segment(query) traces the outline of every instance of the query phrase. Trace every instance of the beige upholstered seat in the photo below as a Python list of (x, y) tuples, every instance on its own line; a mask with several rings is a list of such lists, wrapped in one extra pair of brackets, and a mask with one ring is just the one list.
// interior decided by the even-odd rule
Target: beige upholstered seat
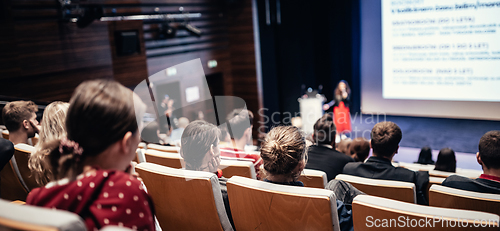
[(5, 139), (9, 139), (9, 131), (7, 130), (3, 130), (2, 133), (2, 137)]
[(139, 163), (146, 162), (145, 151), (144, 149), (138, 148), (136, 151), (136, 156), (134, 160), (135, 162)]
[(166, 146), (155, 144), (148, 144), (147, 147), (148, 151), (149, 149), (156, 150), (165, 152), (176, 153), (180, 153), (180, 147), (170, 146)]
[(457, 189), (443, 186), (439, 185), (434, 185), (430, 187), (429, 196), (429, 205), (433, 206), (449, 208), (463, 209), (487, 212), (492, 213), (500, 215), (500, 195), (496, 194), (481, 193)]
[(339, 230), (339, 226), (336, 205), (336, 201), (334, 193), (330, 190), (293, 186), (275, 184), (237, 176), (234, 176), (228, 180), (227, 184), (229, 201), (232, 215), (236, 230), (240, 231), (253, 230), (318, 230)]
[(151, 163), (140, 163), (135, 168), (143, 180), (149, 193), (153, 199), (157, 218), (163, 230), (233, 230), (226, 214), (219, 183), (217, 176), (212, 173), (171, 168)]
[(256, 179), (256, 174), (254, 164), (250, 161), (246, 161), (221, 159), (219, 168), (222, 169), (223, 175), (224, 177), (229, 178), (233, 176), (240, 176), (249, 178)]
[(13, 230), (22, 230), (65, 231), (86, 231), (87, 229), (83, 220), (76, 214), (66, 211), (50, 209), (27, 205), (22, 205), (14, 203), (10, 203), (7, 201), (0, 199), (0, 230), (4, 231)]
[(415, 185), (412, 183), (399, 181), (385, 180), (374, 179), (354, 176), (342, 174), (338, 174), (335, 179), (342, 180), (347, 182), (351, 184), (356, 188), (370, 195), (383, 197), (412, 203), (416, 203), (416, 192)]
[[(473, 211), (432, 207), (403, 202), (374, 196), (364, 195), (355, 196), (352, 207), (354, 230), (358, 231), (373, 230), (436, 230), (444, 231), (453, 230), (498, 230), (498, 224), (499, 216), (495, 214)], [(481, 225), (487, 225), (488, 221), (491, 227), (481, 227)], [(463, 228), (462, 224), (468, 226)]]
[(182, 168), (182, 158), (179, 153), (174, 153), (166, 152), (150, 149), (149, 149), (145, 151), (145, 158), (146, 162), (151, 163), (153, 163), (168, 167), (175, 168)]
[(327, 177), (325, 172), (318, 170), (308, 169), (304, 169), (302, 173), (299, 178), (299, 181), (303, 182), (306, 187), (320, 188), (323, 189), (326, 187), (327, 181)]

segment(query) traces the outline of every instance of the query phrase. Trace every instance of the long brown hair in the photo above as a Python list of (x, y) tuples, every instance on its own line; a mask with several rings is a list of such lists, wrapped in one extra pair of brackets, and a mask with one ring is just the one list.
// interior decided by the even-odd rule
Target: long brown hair
[(93, 80), (84, 82), (77, 87), (71, 99), (66, 120), (67, 135), (68, 139), (75, 142), (83, 149), (83, 153), (79, 153), (71, 148), (59, 148), (60, 139), (46, 145), (53, 150), (50, 154), (50, 161), (54, 176), (57, 179), (68, 177), (72, 180), (83, 171), (83, 163), (85, 159), (90, 156), (96, 156), (106, 150), (109, 146), (123, 138), (127, 132), (137, 133), (138, 127), (134, 107), (133, 92), (114, 80)]
[(348, 94), (348, 96), (351, 92), (351, 90), (347, 81), (343, 80), (341, 80), (337, 85), (334, 91), (334, 95), (342, 95), (342, 93), (339, 87), (340, 84), (343, 83), (346, 85), (346, 91)]
[(261, 151), (261, 157), (263, 160), (265, 174), (290, 176), (295, 179), (297, 179), (301, 172), (294, 172), (294, 170), (300, 162), (300, 161), (305, 159), (305, 149), (306, 145), (304, 136), (296, 126), (279, 126), (273, 128), (266, 136), (262, 144)]

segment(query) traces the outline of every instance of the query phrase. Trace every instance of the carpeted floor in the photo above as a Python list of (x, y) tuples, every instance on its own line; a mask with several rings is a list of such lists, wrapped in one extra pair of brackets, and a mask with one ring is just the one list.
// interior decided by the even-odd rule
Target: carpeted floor
[(467, 120), (463, 119), (453, 119), (435, 118), (415, 117), (393, 116), (376, 116), (366, 115), (358, 116), (352, 115), (351, 119), (353, 132), (347, 136), (352, 137), (358, 137), (362, 136), (369, 139), (371, 130), (376, 123), (382, 121), (391, 121), (397, 123), (402, 130), (403, 136), (400, 146), (403, 147), (420, 148), (424, 146), (429, 146), (435, 150), (447, 147), (451, 148), (456, 152), (471, 153), (475, 154), (478, 150), (478, 142), (482, 135), (488, 131), (493, 130), (500, 130), (500, 121)]

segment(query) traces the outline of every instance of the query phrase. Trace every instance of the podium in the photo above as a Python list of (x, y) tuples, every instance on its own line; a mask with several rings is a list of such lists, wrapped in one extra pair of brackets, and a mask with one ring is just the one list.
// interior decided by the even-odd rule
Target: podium
[(321, 118), (323, 114), (323, 103), (325, 99), (322, 95), (319, 94), (315, 97), (303, 97), (298, 99), (300, 107), (300, 113), (302, 121), (302, 130), (307, 134), (312, 134), (314, 130), (313, 127), (317, 120)]

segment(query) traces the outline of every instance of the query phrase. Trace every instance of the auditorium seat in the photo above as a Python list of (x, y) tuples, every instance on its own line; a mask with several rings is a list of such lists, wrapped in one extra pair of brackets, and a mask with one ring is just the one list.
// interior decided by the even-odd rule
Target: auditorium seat
[(385, 180), (374, 179), (354, 176), (350, 175), (340, 174), (334, 179), (342, 180), (347, 182), (351, 184), (356, 188), (370, 195), (388, 198), (396, 200), (408, 202), (412, 203), (416, 203), (416, 192), (415, 185), (412, 183), (399, 181)]
[(411, 163), (399, 162), (399, 167), (403, 167), (414, 171), (429, 171), (434, 169), (436, 167), (433, 165), (426, 165), (414, 163)]
[(434, 177), (438, 177), (445, 178), (452, 175), (457, 175), (457, 173), (453, 172), (448, 172), (436, 170), (430, 170), (429, 172), (429, 176)]
[(9, 131), (7, 130), (3, 130), (2, 133), (2, 137), (5, 139), (9, 139)]
[[(359, 231), (372, 230), (430, 230), (438, 230), (442, 231), (457, 230), (498, 230), (498, 226), (499, 216), (495, 214), (474, 211), (433, 207), (414, 204), (368, 195), (360, 195), (355, 197), (352, 206), (354, 230)], [(481, 227), (482, 220), (486, 222), (491, 221), (491, 227)], [(466, 226), (468, 227), (462, 227), (462, 221)], [(434, 219), (437, 222), (433, 223)]]
[(146, 162), (145, 151), (144, 149), (138, 148), (136, 150), (136, 156), (134, 160), (137, 164), (138, 163)]
[(308, 169), (304, 169), (302, 173), (299, 178), (299, 181), (303, 182), (306, 187), (320, 188), (323, 189), (326, 187), (327, 181), (327, 177), (325, 172), (318, 170)]
[(232, 160), (222, 159), (219, 167), (222, 171), (224, 177), (229, 178), (233, 176), (240, 176), (249, 178), (256, 179), (256, 174), (254, 164), (250, 161), (246, 161)]
[(0, 173), (0, 194), (1, 198), (8, 200), (18, 200), (25, 201), (28, 193), (34, 188), (41, 187), (37, 183), (32, 175), (30, 170), (28, 167), (28, 163), (29, 157), (34, 149), (34, 147), (26, 144), (15, 144), (15, 150), (14, 155), (9, 162)]
[(153, 199), (157, 218), (163, 230), (233, 230), (226, 214), (219, 183), (216, 175), (208, 172), (184, 170), (171, 168), (151, 163), (141, 163), (136, 166), (136, 170), (140, 175), (144, 182), (149, 193)]
[(441, 185), (442, 183), (446, 178), (434, 177), (429, 177), (429, 182), (426, 192), (426, 197), (429, 198), (429, 192), (432, 185)]
[(147, 147), (148, 151), (149, 149), (156, 150), (165, 152), (174, 153), (180, 153), (180, 147), (170, 146), (166, 146), (155, 144), (148, 144)]
[(142, 149), (146, 149), (147, 147), (146, 143), (142, 142), (141, 141), (138, 145), (138, 148)]
[(150, 149), (149, 149), (145, 151), (145, 158), (146, 162), (151, 163), (153, 163), (168, 167), (175, 168), (182, 168), (182, 157), (177, 153), (166, 152)]
[(429, 197), (429, 205), (434, 206), (448, 208), (463, 209), (487, 212), (496, 214), (500, 216), (500, 195), (497, 194), (481, 193), (463, 190), (447, 187), (439, 185), (434, 185), (430, 188)]
[(229, 201), (235, 229), (239, 231), (268, 230), (340, 230), (339, 225), (336, 206), (336, 199), (334, 193), (329, 190), (303, 187), (281, 185), (237, 176), (234, 176), (228, 180), (227, 184)]
[(66, 211), (49, 209), (40, 207), (10, 203), (8, 201), (0, 199), (0, 230), (33, 230), (56, 231), (86, 231), (87, 229), (83, 220), (76, 214)]

